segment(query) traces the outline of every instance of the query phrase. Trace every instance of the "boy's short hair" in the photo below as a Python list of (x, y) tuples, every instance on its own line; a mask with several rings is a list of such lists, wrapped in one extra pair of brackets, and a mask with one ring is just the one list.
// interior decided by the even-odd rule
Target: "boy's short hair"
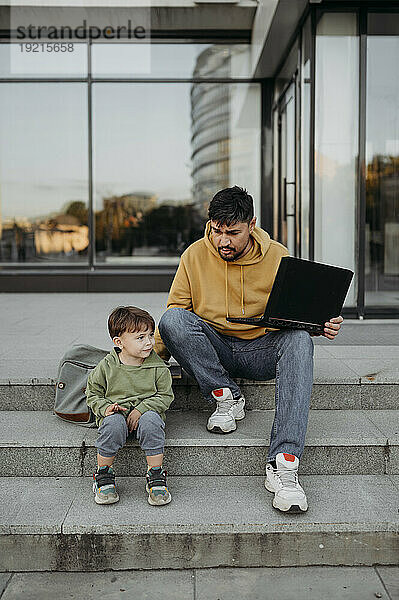
[(217, 225), (224, 225), (229, 226), (235, 223), (240, 222), (249, 223), (254, 216), (253, 199), (246, 190), (237, 186), (223, 189), (215, 194), (209, 205), (208, 214), (209, 219), (217, 223)]
[(135, 332), (147, 329), (154, 331), (155, 329), (155, 322), (152, 316), (145, 310), (132, 306), (119, 306), (113, 310), (108, 319), (108, 329), (111, 339), (121, 335), (126, 332)]

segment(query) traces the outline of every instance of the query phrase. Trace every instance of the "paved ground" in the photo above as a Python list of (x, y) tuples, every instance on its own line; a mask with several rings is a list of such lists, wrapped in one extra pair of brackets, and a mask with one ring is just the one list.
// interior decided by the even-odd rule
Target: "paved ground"
[(82, 600), (96, 600), (100, 598), (106, 600), (121, 600), (125, 598), (134, 598), (138, 600), (321, 600), (374, 600), (378, 598), (385, 600), (399, 600), (399, 567), (386, 567), (317, 567), (232, 569), (228, 568), (174, 571), (170, 570), (96, 573), (32, 573), (0, 574), (0, 596), (2, 600)]
[[(113, 308), (122, 304), (133, 304), (147, 309), (158, 321), (165, 309), (167, 293), (133, 293), (68, 294), (0, 294), (0, 328), (1, 334), (0, 357), (0, 380), (55, 379), (58, 362), (68, 346), (75, 343), (84, 343), (103, 348), (111, 348), (107, 330), (107, 317)], [(387, 383), (397, 382), (399, 377), (399, 320), (382, 320), (346, 321), (338, 337), (333, 341), (322, 338), (314, 338), (316, 350), (315, 381), (357, 382), (363, 377), (374, 377), (374, 382)]]

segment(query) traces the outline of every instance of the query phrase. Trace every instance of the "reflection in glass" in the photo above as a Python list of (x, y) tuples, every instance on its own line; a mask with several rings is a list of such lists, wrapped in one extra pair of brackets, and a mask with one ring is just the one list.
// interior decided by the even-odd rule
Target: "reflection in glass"
[(101, 44), (97, 43), (92, 45), (92, 77), (99, 77), (116, 78), (120, 77), (143, 78), (169, 78), (186, 79), (196, 77), (201, 78), (224, 77), (238, 78), (251, 77), (250, 54), (250, 46), (246, 44), (217, 45), (213, 44), (185, 44), (179, 43), (173, 44), (155, 43), (149, 44), (137, 43), (131, 44), (115, 43)]
[(1, 83), (0, 91), (0, 261), (4, 263), (33, 263), (49, 261), (64, 263), (87, 261), (87, 252), (89, 241), (88, 225), (87, 138), (87, 118), (86, 89), (83, 84), (69, 83), (38, 84), (34, 83)]
[[(399, 37), (387, 36), (369, 36), (367, 42), (366, 171), (366, 258), (365, 273), (366, 305), (398, 305), (399, 301), (399, 106), (398, 102), (399, 92)], [(397, 25), (399, 25), (399, 15), (387, 15), (379, 15), (379, 25), (383, 24), (381, 18), (385, 18), (387, 26), (392, 27), (393, 17), (397, 16)]]
[(93, 150), (96, 235), (96, 262), (139, 264), (148, 260), (148, 256), (162, 256), (164, 262), (176, 263), (178, 254), (190, 243), (202, 235), (204, 221), (193, 202), (191, 193), (190, 106), (190, 84), (97, 84), (93, 85), (93, 106), (94, 146)]
[(274, 101), (277, 102), (282, 94), (290, 83), (297, 69), (298, 65), (299, 42), (298, 37), (293, 44), (288, 56), (285, 61), (283, 66), (279, 72), (275, 80)]
[(214, 194), (223, 187), (237, 184), (248, 188), (258, 203), (259, 157), (260, 113), (259, 90), (258, 85), (234, 84), (143, 83), (137, 84), (116, 83), (110, 84), (97, 83), (93, 86), (94, 116), (94, 185), (96, 240), (96, 261), (120, 264), (139, 264), (147, 262), (149, 256), (153, 257), (151, 262), (176, 264), (181, 253), (188, 245), (203, 235), (207, 205)]
[(301, 257), (305, 259), (309, 259), (309, 216), (310, 194), (310, 167), (309, 163), (310, 153), (310, 121), (311, 117), (310, 112), (311, 86), (311, 46), (312, 42), (311, 27), (311, 20), (309, 16), (303, 28), (302, 45), (301, 93), (301, 195), (301, 216), (300, 221), (301, 225), (300, 229), (301, 233)]
[[(355, 271), (357, 165), (358, 153), (358, 76), (359, 50), (357, 34), (357, 14), (347, 13), (324, 13), (317, 27), (316, 48), (315, 166), (315, 260), (349, 268)], [(355, 304), (355, 286), (352, 282), (346, 301), (349, 306)]]
[(273, 210), (274, 214), (273, 229), (274, 237), (286, 245), (291, 255), (296, 255), (296, 250), (298, 246), (297, 231), (297, 221), (298, 211), (297, 200), (298, 196), (296, 174), (297, 169), (296, 150), (297, 145), (296, 140), (297, 131), (296, 113), (297, 109), (296, 78), (296, 72), (298, 68), (299, 48), (298, 37), (293, 44), (289, 53), (275, 80), (274, 93), (274, 101), (277, 107), (273, 113), (274, 149), (273, 159), (274, 169), (273, 192)]
[(294, 80), (284, 94), (280, 101), (278, 111), (279, 116), (278, 125), (278, 136), (277, 141), (279, 153), (276, 171), (278, 178), (278, 184), (279, 204), (278, 208), (280, 223), (279, 241), (288, 248), (289, 254), (296, 256), (296, 250), (296, 191), (296, 121), (295, 117), (296, 109), (296, 84)]

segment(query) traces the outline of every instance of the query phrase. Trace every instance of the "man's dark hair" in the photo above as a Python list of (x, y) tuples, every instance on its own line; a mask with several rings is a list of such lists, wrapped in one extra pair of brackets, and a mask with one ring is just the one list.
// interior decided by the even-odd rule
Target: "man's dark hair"
[(138, 332), (146, 329), (155, 330), (155, 323), (153, 317), (145, 310), (132, 306), (119, 306), (113, 310), (108, 319), (108, 329), (111, 339), (117, 337), (126, 332)]
[(254, 215), (253, 199), (246, 190), (235, 185), (234, 187), (222, 189), (215, 194), (209, 205), (208, 214), (209, 219), (217, 223), (217, 225), (225, 225), (229, 226), (238, 222), (244, 222), (249, 223), (252, 219)]

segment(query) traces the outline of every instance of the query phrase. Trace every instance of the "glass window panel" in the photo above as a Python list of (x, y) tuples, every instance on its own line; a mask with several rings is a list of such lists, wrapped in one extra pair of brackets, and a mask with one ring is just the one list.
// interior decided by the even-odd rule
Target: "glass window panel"
[(251, 76), (250, 57), (250, 46), (246, 44), (218, 45), (212, 44), (143, 44), (137, 43), (131, 44), (115, 43), (103, 44), (97, 43), (92, 45), (92, 71), (93, 77), (100, 77), (115, 78), (119, 77), (132, 78), (176, 78), (181, 79), (194, 78), (238, 78)]
[(276, 108), (273, 112), (273, 166), (274, 164), (273, 173), (273, 237), (275, 240), (279, 240), (279, 222), (280, 218), (279, 209), (279, 203), (280, 199), (279, 195), (280, 185), (279, 160), (279, 110)]
[(285, 188), (286, 237), (286, 245), (291, 255), (295, 255), (295, 224), (296, 208), (295, 204), (296, 184), (296, 135), (295, 108), (296, 101), (295, 94), (296, 90), (293, 82), (288, 89), (285, 96), (286, 101), (285, 110), (284, 128), (285, 140), (284, 146), (285, 150), (285, 175), (286, 179)]
[[(367, 36), (367, 91), (366, 124), (366, 212), (365, 301), (366, 305), (383, 305), (398, 306), (399, 302), (399, 102), (399, 72), (397, 66), (399, 62), (399, 37), (385, 35)], [(375, 22), (378, 16), (379, 32), (385, 26), (388, 31), (393, 15), (370, 15), (370, 19)]]
[(89, 239), (88, 228), (87, 110), (87, 87), (82, 83), (1, 83), (0, 88), (0, 262), (5, 263), (86, 263)]
[[(229, 170), (229, 186), (236, 185), (247, 188), (254, 201), (254, 209), (260, 226), (261, 165), (260, 156), (261, 134), (261, 117), (260, 86), (256, 84), (245, 85), (241, 84), (228, 85), (229, 93), (229, 99), (228, 106), (230, 106), (228, 147), (230, 151)], [(221, 145), (220, 150), (221, 157), (225, 150), (225, 146)]]
[(39, 77), (64, 78), (87, 77), (87, 44), (66, 42), (60, 43), (14, 43), (10, 44), (0, 43), (0, 78), (31, 78)]
[(312, 42), (310, 17), (309, 16), (303, 28), (302, 45), (301, 95), (301, 200), (301, 258), (309, 259), (309, 217), (310, 195), (310, 166), (309, 162), (310, 154), (310, 112), (311, 90), (311, 46)]
[[(348, 13), (324, 13), (317, 29), (316, 46), (315, 168), (315, 260), (349, 268), (355, 271), (357, 163), (358, 159), (358, 87), (359, 43), (358, 45), (356, 14)], [(346, 301), (346, 305), (355, 305), (355, 279), (352, 283)]]
[(276, 79), (275, 87), (274, 100), (277, 102), (284, 90), (288, 85), (293, 77), (296, 70), (298, 66), (298, 62), (299, 42), (297, 37), (291, 49), (287, 58)]
[[(247, 187), (259, 208), (260, 124), (260, 85), (235, 84), (141, 83), (137, 84), (121, 83), (109, 84), (97, 83), (93, 85), (94, 117), (94, 187), (96, 230), (96, 263), (119, 264), (164, 263), (177, 264), (181, 252), (191, 243), (202, 236), (209, 202), (218, 189), (232, 185)], [(217, 115), (224, 114), (215, 128), (214, 111)], [(220, 113), (220, 98), (224, 99), (224, 110)]]

